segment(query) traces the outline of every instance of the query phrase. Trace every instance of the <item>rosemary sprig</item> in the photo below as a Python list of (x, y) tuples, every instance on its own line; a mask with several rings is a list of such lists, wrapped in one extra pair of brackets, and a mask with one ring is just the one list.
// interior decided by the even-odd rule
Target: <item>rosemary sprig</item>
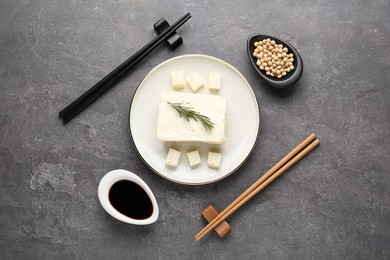
[(196, 121), (200, 121), (207, 131), (211, 131), (214, 127), (215, 124), (211, 121), (209, 117), (203, 115), (198, 112), (193, 110), (193, 108), (181, 105), (180, 103), (176, 103), (166, 102), (169, 104), (179, 113), (180, 117), (184, 118), (188, 121), (190, 121), (190, 119), (194, 119)]

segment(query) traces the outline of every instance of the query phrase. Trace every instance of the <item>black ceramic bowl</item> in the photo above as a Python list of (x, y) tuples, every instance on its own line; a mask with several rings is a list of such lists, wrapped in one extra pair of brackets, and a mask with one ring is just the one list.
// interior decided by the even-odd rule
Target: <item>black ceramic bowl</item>
[[(286, 88), (291, 86), (295, 84), (300, 78), (302, 74), (303, 70), (303, 65), (301, 57), (296, 49), (291, 45), (285, 41), (275, 37), (267, 35), (257, 34), (253, 34), (248, 38), (247, 43), (247, 50), (250, 61), (254, 68), (267, 84), (279, 88)], [(252, 55), (255, 49), (254, 44), (256, 42), (268, 38), (272, 39), (278, 44), (282, 44), (283, 46), (288, 48), (288, 53), (293, 53), (294, 57), (294, 61), (293, 63), (294, 69), (285, 76), (281, 78), (273, 77), (266, 75), (265, 71), (260, 70), (256, 63), (257, 58)]]

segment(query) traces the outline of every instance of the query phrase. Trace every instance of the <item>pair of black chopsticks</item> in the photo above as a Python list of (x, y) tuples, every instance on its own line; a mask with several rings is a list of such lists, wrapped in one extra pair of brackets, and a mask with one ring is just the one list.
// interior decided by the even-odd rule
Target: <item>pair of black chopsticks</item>
[(124, 62), (101, 80), (92, 87), (69, 105), (59, 112), (59, 116), (63, 121), (64, 125), (72, 119), (101, 95), (111, 87), (127, 72), (134, 67), (144, 58), (151, 52), (155, 49), (163, 42), (173, 35), (177, 29), (181, 27), (185, 22), (191, 18), (190, 12), (185, 15), (163, 32)]

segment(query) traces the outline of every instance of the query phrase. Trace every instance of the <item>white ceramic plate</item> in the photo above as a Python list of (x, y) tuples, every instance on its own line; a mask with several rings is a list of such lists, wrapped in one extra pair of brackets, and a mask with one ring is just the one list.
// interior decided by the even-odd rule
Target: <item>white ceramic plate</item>
[[(131, 136), (138, 152), (147, 165), (154, 171), (163, 177), (176, 183), (196, 185), (211, 183), (219, 180), (229, 175), (238, 169), (250, 155), (258, 138), (260, 125), (259, 108), (256, 98), (249, 84), (239, 71), (225, 61), (214, 57), (202, 55), (183, 55), (168, 60), (158, 65), (146, 76), (137, 89), (131, 102), (129, 119)], [(221, 145), (215, 145), (192, 143), (165, 143), (157, 139), (158, 108), (160, 100), (160, 95), (163, 90), (173, 90), (171, 86), (171, 71), (184, 71), (186, 77), (195, 72), (199, 73), (206, 83), (197, 93), (220, 95), (226, 99), (227, 104), (225, 132), (227, 141)], [(218, 72), (221, 76), (221, 90), (217, 93), (210, 93), (207, 85), (209, 72)], [(177, 168), (166, 166), (165, 161), (170, 146), (182, 152)], [(222, 163), (219, 169), (207, 167), (207, 151), (216, 151), (222, 153)], [(190, 167), (187, 159), (186, 152), (198, 148), (202, 161), (201, 165), (195, 168)], [(193, 92), (187, 85), (184, 92)]]

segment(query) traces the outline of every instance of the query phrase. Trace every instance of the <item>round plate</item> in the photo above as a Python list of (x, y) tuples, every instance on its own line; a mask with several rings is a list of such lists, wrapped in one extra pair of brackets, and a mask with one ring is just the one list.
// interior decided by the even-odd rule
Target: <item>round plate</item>
[[(257, 101), (251, 87), (239, 71), (225, 61), (214, 57), (202, 55), (183, 55), (168, 60), (158, 65), (145, 77), (136, 90), (130, 105), (129, 125), (132, 138), (139, 155), (151, 169), (166, 179), (183, 184), (197, 185), (215, 182), (229, 175), (238, 169), (250, 155), (258, 138), (260, 123), (259, 109)], [(199, 73), (206, 83), (197, 93), (216, 95), (220, 95), (224, 97), (227, 103), (225, 128), (226, 142), (220, 145), (214, 145), (194, 143), (165, 143), (157, 139), (157, 132), (158, 110), (161, 92), (165, 90), (173, 90), (171, 83), (171, 75), (173, 71), (183, 71), (186, 78), (194, 72)], [(209, 92), (207, 84), (209, 72), (218, 72), (221, 76), (221, 90), (217, 93)], [(168, 151), (171, 147), (181, 151), (181, 156), (177, 167), (166, 166), (165, 161)], [(219, 169), (210, 168), (207, 164), (208, 151), (214, 151), (222, 153), (222, 161)], [(197, 167), (190, 168), (186, 153), (194, 149), (198, 149), (203, 163)], [(182, 92), (192, 92), (188, 85)]]

